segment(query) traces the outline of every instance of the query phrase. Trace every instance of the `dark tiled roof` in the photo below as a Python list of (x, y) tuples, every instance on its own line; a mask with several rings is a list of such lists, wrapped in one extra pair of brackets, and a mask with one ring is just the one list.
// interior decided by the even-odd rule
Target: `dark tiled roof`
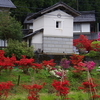
[(81, 11), (81, 13), (80, 11), (81, 15), (74, 18), (74, 22), (92, 22), (96, 21), (95, 15), (95, 11)]
[(23, 39), (29, 37), (38, 33), (38, 32), (42, 32), (43, 30), (44, 29), (39, 29), (41, 30), (38, 30), (34, 32), (24, 36)]
[(80, 15), (80, 12), (77, 11), (69, 6), (63, 2), (59, 2), (49, 7), (38, 12), (33, 14), (33, 15), (28, 18), (28, 20), (36, 18), (44, 14), (48, 13), (52, 11), (54, 11), (58, 9), (60, 9), (69, 14), (75, 17)]
[[(92, 22), (96, 21), (95, 15), (95, 11), (81, 11), (81, 13), (80, 11), (81, 15), (77, 17), (74, 18), (74, 22)], [(28, 15), (25, 20), (24, 23), (25, 24), (29, 23), (32, 24), (34, 19), (32, 19), (28, 20), (28, 18), (33, 14), (29, 15)]]
[(27, 20), (29, 19), (28, 18), (32, 15), (34, 15), (32, 14), (34, 13), (30, 14), (25, 18), (24, 23), (25, 24), (32, 24), (34, 19)]
[(0, 7), (12, 8), (16, 8), (16, 7), (12, 2), (11, 0), (0, 0)]

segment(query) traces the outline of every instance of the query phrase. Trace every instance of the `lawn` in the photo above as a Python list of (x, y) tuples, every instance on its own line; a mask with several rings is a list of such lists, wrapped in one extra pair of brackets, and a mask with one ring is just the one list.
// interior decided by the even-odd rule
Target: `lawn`
[[(29, 85), (34, 84), (43, 84), (41, 83), (46, 82), (46, 84), (40, 92), (39, 94), (40, 96), (40, 100), (60, 100), (58, 96), (56, 96), (56, 91), (52, 86), (52, 84), (51, 86), (53, 80), (59, 80), (59, 78), (55, 78), (57, 77), (51, 75), (46, 69), (42, 69), (37, 71), (34, 71), (34, 70), (30, 68), (29, 71), (29, 75), (24, 74), (21, 69), (15, 68), (11, 71), (2, 70), (2, 72), (0, 76), (0, 82), (13, 81), (11, 82), (15, 85), (14, 86), (11, 90), (10, 93), (12, 94), (8, 96), (7, 100), (27, 100), (28, 92), (28, 91), (23, 88), (22, 85), (25, 84)], [(83, 92), (83, 91), (78, 90), (78, 85), (79, 87), (81, 83), (85, 80), (86, 80), (87, 74), (86, 72), (83, 72), (83, 75), (73, 74), (71, 70), (74, 68), (70, 68), (67, 70), (69, 70), (66, 75), (67, 75), (67, 80), (69, 80), (70, 84), (70, 88), (68, 96), (69, 99), (70, 97), (70, 100), (88, 100), (88, 94)], [(96, 68), (92, 70), (91, 74), (92, 78), (95, 78), (95, 81), (99, 84), (100, 84), (99, 75), (100, 77), (100, 72), (95, 70), (98, 68), (96, 66)], [(97, 88), (100, 89), (99, 85)]]

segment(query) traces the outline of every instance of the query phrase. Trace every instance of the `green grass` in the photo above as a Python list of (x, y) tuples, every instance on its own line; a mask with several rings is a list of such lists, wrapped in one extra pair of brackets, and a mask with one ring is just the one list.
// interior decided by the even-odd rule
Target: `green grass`
[[(76, 92), (70, 92), (68, 95), (69, 100), (90, 100), (88, 98), (88, 94), (82, 92), (78, 92), (74, 91)], [(56, 94), (40, 93), (40, 100), (60, 100), (60, 97), (56, 96)], [(20, 94), (16, 94), (18, 95), (15, 94), (11, 94), (13, 95), (9, 96), (7, 100), (27, 100), (27, 93), (22, 93)]]
[[(42, 83), (46, 82), (46, 84), (40, 92), (40, 100), (57, 100), (58, 96), (56, 96), (55, 92), (56, 92), (52, 86), (51, 85), (52, 81), (55, 80), (60, 80), (55, 77), (50, 75), (47, 70), (43, 69), (42, 70), (34, 71), (31, 69), (29, 69), (29, 73), (30, 73), (29, 75), (23, 74), (21, 69), (16, 69), (18, 68), (14, 69), (11, 72), (3, 70), (0, 76), (0, 82), (13, 81), (11, 82), (15, 85), (14, 86), (11, 90), (11, 96), (10, 94), (7, 100), (27, 100), (28, 91), (26, 91), (26, 90), (22, 88), (22, 84), (31, 84), (29, 85), (33, 84), (37, 84), (41, 85)], [(70, 91), (68, 95), (68, 96), (70, 99), (71, 100), (88, 100), (88, 96), (87, 94), (77, 90), (78, 86), (80, 86), (81, 83), (85, 80), (86, 80), (87, 76), (87, 73), (85, 72), (84, 71), (83, 75), (76, 75), (71, 72), (71, 70), (69, 70), (69, 72), (67, 74), (67, 80), (69, 80), (70, 84)], [(100, 75), (100, 72), (97, 72), (95, 68), (91, 73), (91, 76), (96, 79), (95, 80), (99, 85), (100, 83), (100, 78), (99, 80)], [(20, 76), (19, 85), (18, 82), (18, 77)], [(100, 85), (96, 88), (99, 89), (100, 89)]]

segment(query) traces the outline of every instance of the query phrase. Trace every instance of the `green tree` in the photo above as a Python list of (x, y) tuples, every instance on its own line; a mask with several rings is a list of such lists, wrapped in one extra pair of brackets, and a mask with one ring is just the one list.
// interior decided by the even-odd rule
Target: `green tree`
[[(28, 13), (34, 13), (38, 11), (48, 7), (60, 1), (64, 2), (65, 3), (75, 9), (81, 11), (89, 11), (94, 10), (98, 13), (96, 13), (96, 17), (99, 18), (96, 20), (100, 22), (100, 13), (99, 15), (100, 11), (100, 0), (91, 0), (93, 1), (89, 0), (12, 0), (12, 1), (17, 7), (16, 9), (12, 9), (12, 11), (13, 15), (15, 15), (17, 19), (23, 23), (24, 20)], [(15, 12), (14, 14), (13, 12), (14, 10)]]
[(5, 53), (5, 56), (10, 57), (11, 57), (13, 53), (17, 58), (17, 59), (21, 59), (22, 58), (21, 55), (24, 55), (29, 58), (34, 56), (33, 50), (34, 50), (32, 46), (31, 47), (27, 47), (27, 43), (23, 41), (21, 42), (17, 41), (19, 40), (14, 40), (10, 39), (8, 40), (8, 44), (7, 48), (4, 49)]
[(5, 40), (7, 40), (11, 38), (11, 39), (20, 40), (21, 40), (23, 35), (22, 34), (22, 30), (21, 32), (22, 27), (20, 23), (19, 22), (15, 20), (15, 18), (10, 16), (8, 13), (4, 12), (0, 12), (0, 39)]

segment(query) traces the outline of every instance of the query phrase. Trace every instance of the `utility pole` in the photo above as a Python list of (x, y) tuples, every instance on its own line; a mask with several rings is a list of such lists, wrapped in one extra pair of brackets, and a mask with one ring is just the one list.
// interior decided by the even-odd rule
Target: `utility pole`
[(76, 0), (77, 5), (77, 9), (79, 12), (79, 4), (78, 0)]

